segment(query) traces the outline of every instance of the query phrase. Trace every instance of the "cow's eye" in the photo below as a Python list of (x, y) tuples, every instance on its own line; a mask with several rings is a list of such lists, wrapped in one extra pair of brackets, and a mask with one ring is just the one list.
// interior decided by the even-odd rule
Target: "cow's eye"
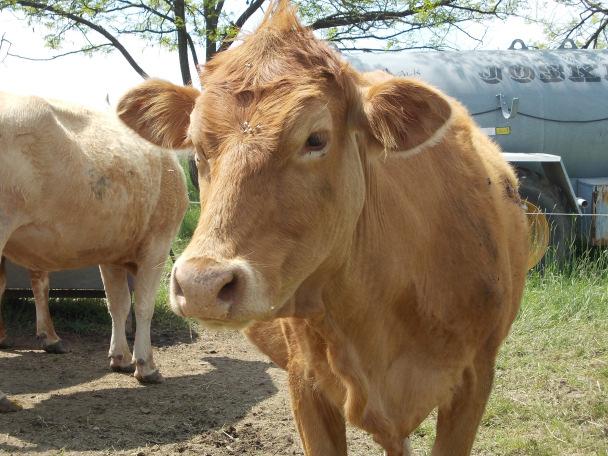
[(322, 131), (320, 132), (315, 132), (310, 134), (307, 139), (302, 150), (301, 157), (305, 159), (315, 158), (324, 156), (326, 154), (328, 141), (329, 136), (327, 132)]
[(321, 132), (317, 132), (311, 134), (307, 139), (305, 147), (307, 151), (313, 152), (314, 151), (319, 151), (323, 149), (327, 144), (327, 135)]

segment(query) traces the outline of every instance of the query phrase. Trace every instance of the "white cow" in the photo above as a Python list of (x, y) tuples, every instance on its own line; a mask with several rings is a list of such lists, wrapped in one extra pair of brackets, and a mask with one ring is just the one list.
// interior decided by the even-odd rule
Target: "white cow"
[[(188, 204), (185, 179), (175, 155), (141, 139), (124, 126), (113, 113), (98, 112), (70, 104), (35, 97), (0, 93), (0, 254), (30, 271), (37, 309), (37, 334), (48, 351), (64, 351), (48, 313), (48, 272), (99, 264), (113, 323), (109, 355), (112, 370), (135, 370), (135, 377), (142, 382), (163, 381), (153, 361), (150, 337), (150, 328), (155, 296), (167, 256)], [(130, 297), (127, 281), (127, 272), (135, 276), (135, 313), (137, 326), (132, 357), (126, 338), (125, 324), (130, 308)], [(5, 288), (4, 269), (0, 266), (0, 298)], [(7, 335), (0, 315), (0, 344)]]

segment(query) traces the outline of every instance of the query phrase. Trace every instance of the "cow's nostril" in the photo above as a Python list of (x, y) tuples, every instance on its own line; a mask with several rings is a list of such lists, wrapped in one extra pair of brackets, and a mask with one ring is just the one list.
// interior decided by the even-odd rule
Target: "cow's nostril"
[(234, 302), (236, 297), (238, 282), (237, 276), (235, 274), (230, 282), (225, 284), (221, 289), (218, 294), (218, 299), (225, 302)]

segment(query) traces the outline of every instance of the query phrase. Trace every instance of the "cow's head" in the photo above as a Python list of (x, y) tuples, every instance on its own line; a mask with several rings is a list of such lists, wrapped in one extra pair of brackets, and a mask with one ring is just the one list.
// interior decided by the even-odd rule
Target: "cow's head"
[(239, 46), (217, 55), (202, 72), (203, 92), (152, 79), (126, 93), (118, 107), (119, 116), (138, 133), (152, 142), (174, 148), (194, 147), (198, 166), (201, 200), (201, 217), (191, 242), (173, 267), (170, 302), (176, 312), (214, 324), (240, 326), (255, 320), (294, 315), (304, 316), (323, 311), (323, 286), (346, 263), (358, 241), (356, 232), (366, 200), (375, 197), (373, 185), (369, 185), (374, 160), (386, 160), (385, 153), (414, 153), (422, 143), (432, 141), (450, 117), (450, 105), (435, 91), (415, 82), (379, 75), (361, 76), (299, 23), (290, 7), (280, 2), (257, 30)]

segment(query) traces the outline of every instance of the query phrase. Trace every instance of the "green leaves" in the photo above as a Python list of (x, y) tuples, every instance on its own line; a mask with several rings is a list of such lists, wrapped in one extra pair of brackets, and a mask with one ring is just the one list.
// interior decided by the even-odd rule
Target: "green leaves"
[(557, 14), (537, 16), (529, 13), (526, 17), (529, 21), (543, 24), (547, 42), (541, 43), (542, 46), (557, 48), (566, 39), (572, 39), (579, 48), (590, 48), (603, 49), (608, 47), (608, 6), (598, 1), (586, 0), (550, 0), (550, 6)]
[[(121, 42), (125, 35), (136, 36), (152, 44), (179, 51), (179, 61), (185, 80), (189, 80), (188, 70), (190, 57), (198, 64), (197, 49), (204, 49), (207, 59), (219, 50), (226, 49), (247, 21), (259, 21), (270, 0), (253, 0), (231, 4), (227, 9), (223, 0), (0, 0), (0, 10), (11, 10), (29, 23), (42, 25), (45, 30), (45, 39), (49, 49), (58, 50), (68, 43), (77, 46), (81, 43), (83, 52), (91, 53), (101, 50), (107, 52), (106, 44), (120, 51), (139, 74), (146, 76)], [(427, 48), (440, 49), (446, 47), (448, 32), (469, 34), (464, 29), (466, 23), (483, 21), (487, 17), (503, 16), (514, 12), (520, 0), (350, 0), (337, 2), (333, 0), (293, 0), (303, 21), (343, 50), (396, 50), (412, 48)], [(177, 5), (180, 13), (176, 14)]]

